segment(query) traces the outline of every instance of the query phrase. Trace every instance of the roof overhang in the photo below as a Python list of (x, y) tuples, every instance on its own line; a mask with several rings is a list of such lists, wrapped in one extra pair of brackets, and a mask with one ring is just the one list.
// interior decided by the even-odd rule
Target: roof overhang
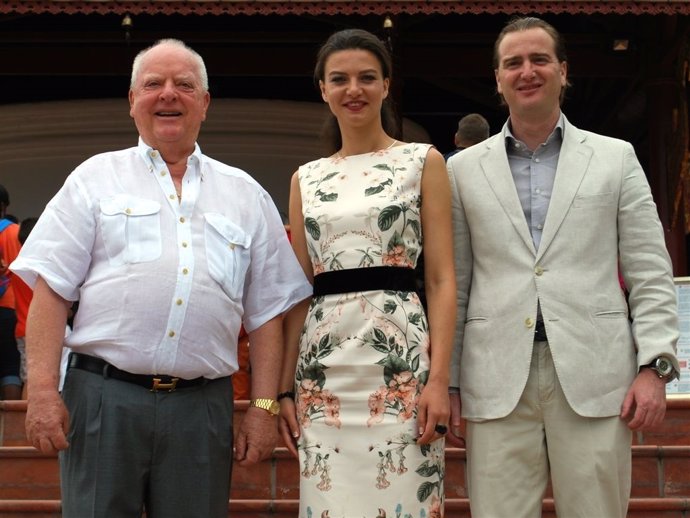
[(592, 1), (582, 0), (475, 0), (471, 1), (415, 0), (382, 1), (370, 0), (329, 0), (319, 1), (307, 0), (269, 1), (239, 0), (219, 1), (197, 0), (170, 0), (126, 1), (92, 0), (75, 1), (65, 0), (21, 1), (0, 1), (0, 14), (104, 14), (219, 15), (351, 15), (390, 14), (498, 14), (516, 15), (528, 13), (541, 14), (587, 14), (690, 15), (690, 1), (684, 0), (645, 1), (599, 0)]

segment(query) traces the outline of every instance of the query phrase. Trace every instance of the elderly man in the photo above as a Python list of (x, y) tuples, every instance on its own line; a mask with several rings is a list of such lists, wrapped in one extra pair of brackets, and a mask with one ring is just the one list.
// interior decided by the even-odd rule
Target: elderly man
[[(45, 210), (11, 269), (35, 288), (27, 328), (28, 382), (27, 434), (32, 444), (44, 452), (60, 451), (63, 510), (64, 518), (132, 518), (145, 511), (148, 518), (227, 517), (233, 444), (231, 375), (237, 368), (236, 344), (242, 321), (251, 336), (252, 402), (238, 431), (234, 456), (241, 466), (256, 462), (270, 454), (277, 437), (276, 394), (282, 355), (281, 313), (311, 294), (311, 288), (292, 253), (277, 211), (267, 193), (244, 172), (203, 155), (196, 141), (210, 103), (207, 74), (202, 57), (178, 40), (163, 40), (138, 54), (133, 64), (129, 96), (130, 112), (140, 135), (138, 147), (93, 156), (77, 168)], [(72, 349), (62, 397), (57, 391), (60, 358), (68, 308), (77, 299), (80, 303), (73, 330), (65, 342)]]
[[(588, 518), (625, 518), (631, 486), (631, 430), (643, 430), (660, 424), (665, 413), (665, 384), (679, 373), (675, 347), (678, 336), (676, 298), (670, 262), (657, 212), (645, 175), (629, 143), (581, 130), (570, 124), (560, 108), (568, 72), (563, 40), (552, 26), (538, 18), (519, 18), (508, 23), (495, 43), (494, 65), (497, 88), (508, 107), (510, 117), (499, 134), (452, 157), (448, 162), (454, 200), (458, 309), (456, 347), (451, 380), (459, 382), (463, 414), (467, 421), (468, 484), (472, 518), (533, 518), (541, 515), (542, 498), (550, 475), (557, 516)], [(618, 264), (629, 292), (629, 308), (618, 280)], [(452, 399), (453, 429), (459, 424), (457, 394)]]

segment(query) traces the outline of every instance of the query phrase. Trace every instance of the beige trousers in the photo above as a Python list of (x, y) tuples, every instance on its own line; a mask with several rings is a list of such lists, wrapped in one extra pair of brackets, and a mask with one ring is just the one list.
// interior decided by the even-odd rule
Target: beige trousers
[(619, 417), (587, 418), (575, 413), (566, 400), (559, 382), (547, 342), (535, 342), (529, 378), (524, 392), (516, 408), (504, 419), (467, 422), (467, 439), (468, 487), (472, 518), (537, 518), (541, 516), (542, 500), (550, 475), (558, 518), (625, 518), (630, 494), (631, 480), (631, 432)]

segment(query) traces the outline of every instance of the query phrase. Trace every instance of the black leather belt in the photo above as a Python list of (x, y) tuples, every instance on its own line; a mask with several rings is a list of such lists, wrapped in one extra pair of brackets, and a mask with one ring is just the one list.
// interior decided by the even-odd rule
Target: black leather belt
[(535, 330), (534, 341), (538, 341), (543, 342), (548, 341), (543, 320), (538, 320), (535, 326)]
[(201, 377), (189, 380), (166, 375), (144, 375), (131, 373), (121, 370), (102, 359), (84, 354), (71, 352), (68, 361), (68, 369), (73, 368), (87, 371), (95, 374), (99, 374), (106, 378), (111, 378), (141, 386), (146, 388), (153, 392), (164, 391), (171, 392), (177, 389), (183, 389), (201, 385), (207, 383), (208, 379)]

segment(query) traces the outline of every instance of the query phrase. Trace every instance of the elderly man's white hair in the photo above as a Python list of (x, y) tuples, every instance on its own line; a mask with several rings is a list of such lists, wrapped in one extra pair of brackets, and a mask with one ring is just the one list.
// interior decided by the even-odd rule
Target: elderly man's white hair
[(203, 58), (195, 51), (180, 40), (171, 38), (167, 38), (159, 40), (151, 46), (139, 52), (136, 56), (133, 63), (130, 84), (130, 88), (133, 88), (136, 83), (143, 59), (149, 51), (161, 45), (167, 45), (177, 47), (186, 50), (197, 64), (198, 72), (202, 87), (204, 91), (208, 91), (208, 76)]

